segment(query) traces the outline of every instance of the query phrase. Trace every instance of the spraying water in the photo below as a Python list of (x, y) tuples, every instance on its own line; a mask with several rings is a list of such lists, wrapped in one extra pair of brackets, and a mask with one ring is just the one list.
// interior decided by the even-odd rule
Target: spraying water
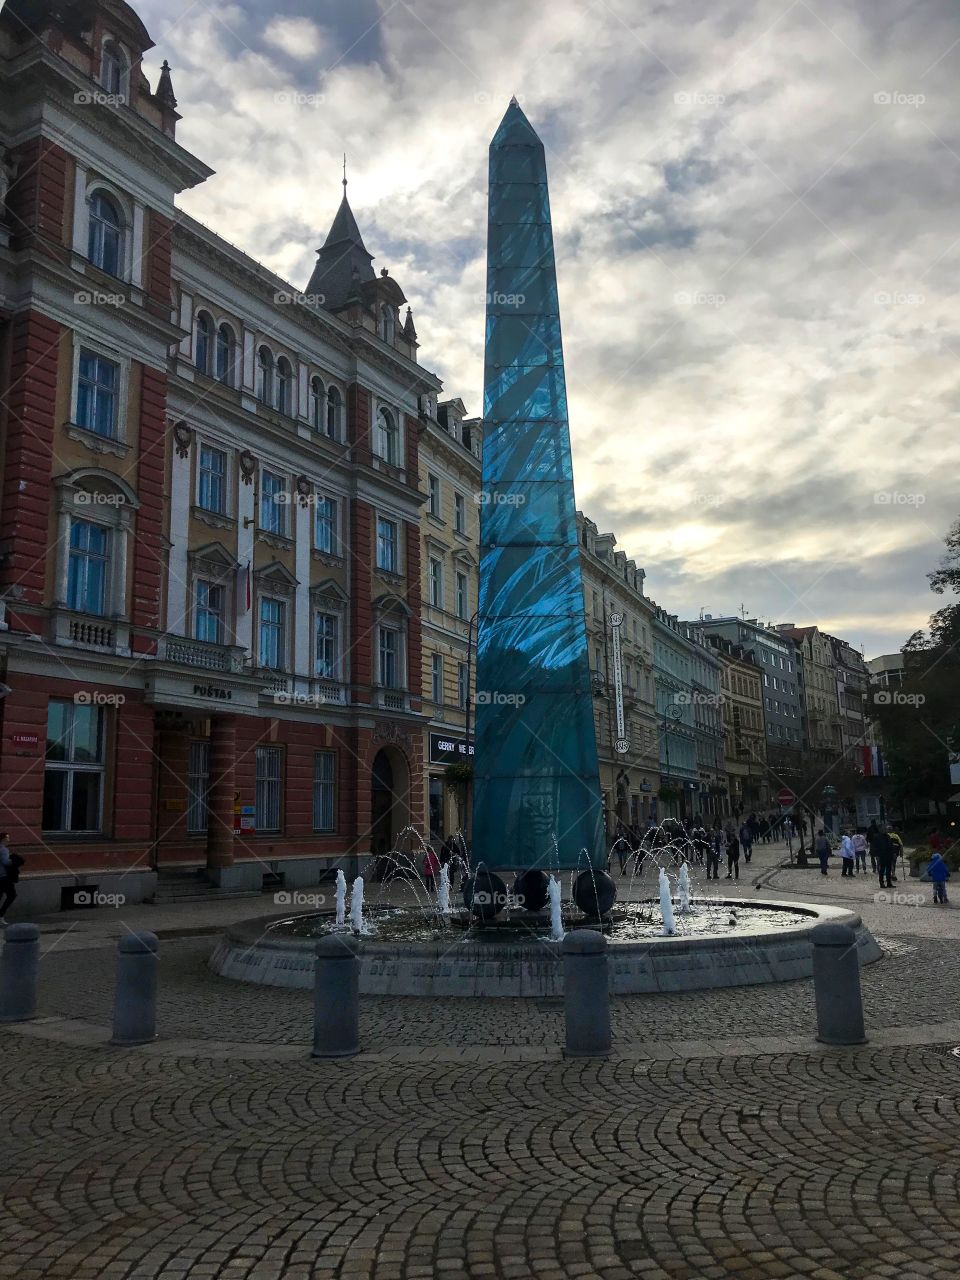
[(691, 903), (691, 897), (689, 873), (687, 863), (684, 862), (681, 868), (678, 879), (679, 907), (681, 915), (689, 912)]
[(336, 909), (335, 923), (338, 927), (342, 927), (345, 923), (345, 903), (347, 887), (346, 880), (343, 870), (340, 867), (337, 872), (335, 893)]
[(437, 908), (440, 915), (447, 916), (451, 913), (450, 897), (451, 891), (450, 875), (448, 865), (442, 865), (440, 873), (437, 895)]
[(564, 933), (561, 910), (561, 895), (562, 891), (559, 879), (555, 876), (551, 876), (549, 880), (548, 889), (550, 908), (551, 930), (551, 938), (556, 941), (562, 941)]
[(663, 920), (662, 936), (673, 936), (676, 931), (669, 881), (666, 870), (661, 868), (659, 874), (659, 889), (660, 903)]
[(350, 904), (350, 913), (351, 927), (356, 934), (364, 933), (363, 908), (364, 878), (358, 875), (353, 883)]

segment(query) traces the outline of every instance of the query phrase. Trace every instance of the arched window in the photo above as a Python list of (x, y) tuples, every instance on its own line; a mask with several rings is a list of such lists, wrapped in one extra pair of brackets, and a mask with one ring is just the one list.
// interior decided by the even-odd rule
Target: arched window
[(263, 346), (259, 349), (258, 358), (258, 381), (257, 394), (260, 401), (265, 404), (272, 405), (273, 401), (274, 367), (272, 354), (267, 346)]
[(293, 371), (289, 360), (281, 355), (277, 363), (277, 392), (276, 407), (279, 412), (289, 416), (293, 410)]
[(376, 450), (378, 456), (391, 465), (395, 466), (399, 465), (399, 433), (395, 419), (388, 409), (381, 407), (378, 412)]
[(119, 97), (124, 96), (127, 78), (127, 63), (124, 54), (114, 41), (109, 40), (104, 43), (102, 51), (100, 77), (101, 84), (106, 93)]
[(311, 402), (311, 420), (314, 431), (321, 432), (324, 428), (325, 390), (320, 376), (314, 376), (311, 380), (310, 388)]
[(221, 324), (217, 330), (216, 349), (216, 376), (219, 381), (227, 385), (234, 385), (235, 377), (235, 340), (233, 332), (229, 325)]
[(388, 343), (393, 343), (395, 335), (395, 318), (393, 308), (386, 304), (382, 304), (380, 309), (379, 318), (379, 333), (381, 338)]
[(122, 272), (123, 256), (123, 219), (119, 208), (112, 198), (99, 189), (91, 194), (88, 201), (89, 219), (88, 244), (88, 258), (93, 265), (111, 275), (120, 276)]
[(195, 362), (196, 369), (205, 374), (209, 374), (212, 354), (213, 328), (212, 321), (206, 313), (201, 312), (197, 314), (196, 325)]
[(340, 424), (342, 403), (339, 389), (332, 385), (328, 388), (327, 397), (327, 420), (326, 433), (333, 439), (340, 439)]

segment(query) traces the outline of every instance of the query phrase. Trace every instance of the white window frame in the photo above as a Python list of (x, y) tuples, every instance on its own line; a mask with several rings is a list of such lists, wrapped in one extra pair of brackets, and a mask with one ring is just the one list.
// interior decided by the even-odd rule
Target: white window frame
[[(373, 427), (374, 435), (374, 456), (389, 465), (399, 469), (403, 467), (405, 445), (402, 416), (391, 406), (387, 404), (376, 404)], [(387, 415), (394, 425), (393, 435), (396, 441), (396, 457), (392, 458), (382, 451), (381, 445), (388, 436), (381, 424), (381, 417), (383, 413)]]
[(427, 472), (428, 503), (428, 514), (435, 519), (442, 519), (442, 501), (441, 478), (433, 473)]
[(433, 555), (428, 555), (428, 599), (431, 606), (443, 610), (444, 602), (443, 562), (441, 557)]
[[(226, 516), (230, 513), (231, 506), (229, 488), (230, 462), (230, 453), (212, 440), (198, 439), (196, 455), (197, 460), (195, 490), (195, 503), (198, 509), (217, 515)], [(222, 475), (222, 505), (218, 508), (205, 506), (201, 500), (201, 473), (205, 470), (202, 466), (203, 451), (211, 451), (221, 455), (224, 461), (224, 467)]]
[[(321, 553), (336, 556), (341, 556), (340, 515), (342, 503), (339, 497), (330, 493), (324, 493), (316, 492), (315, 497), (313, 523), (313, 543), (314, 549)], [(323, 503), (330, 503), (333, 507), (333, 512), (331, 524), (331, 544), (329, 548), (320, 546), (318, 536), (318, 524), (321, 508)]]
[[(78, 330), (74, 335), (70, 419), (71, 425), (95, 438), (122, 444), (126, 444), (126, 425), (129, 377), (129, 358), (119, 354), (95, 340), (90, 340)], [(115, 430), (113, 435), (106, 436), (78, 422), (80, 362), (83, 351), (116, 365), (119, 371), (117, 384)]]
[(454, 495), (454, 532), (465, 536), (467, 535), (466, 500), (465, 496), (460, 492), (455, 490)]
[(469, 582), (469, 576), (465, 571), (456, 570), (456, 616), (462, 620), (467, 620), (469, 616), (470, 601)]
[[(313, 669), (315, 678), (337, 681), (342, 681), (342, 645), (341, 641), (342, 623), (342, 616), (339, 611), (331, 608), (318, 607), (314, 609), (313, 622)], [(331, 671), (322, 673), (319, 669), (320, 663), (319, 640), (319, 622), (321, 618), (330, 618), (334, 624), (333, 634), (334, 658)]]
[[(382, 688), (397, 691), (405, 691), (407, 687), (406, 652), (406, 628), (398, 621), (380, 619), (377, 625), (376, 665), (377, 683)], [(396, 650), (397, 682), (389, 685), (385, 683), (382, 656), (382, 636), (386, 631), (396, 635)]]
[[(233, 324), (229, 320), (221, 319), (215, 324), (213, 356), (213, 371), (211, 375), (220, 385), (236, 388), (239, 384), (239, 380), (241, 364), (241, 351), (240, 340)], [(231, 357), (226, 376), (221, 378), (219, 364), (220, 340), (220, 334), (223, 329), (227, 330), (230, 335), (229, 350)]]
[[(290, 631), (288, 606), (289, 602), (285, 597), (272, 593), (268, 590), (260, 590), (257, 595), (255, 623), (256, 629), (257, 663), (261, 669), (282, 672), (289, 671), (289, 655)], [(267, 601), (279, 605), (278, 665), (268, 667), (264, 662), (261, 642), (263, 625), (262, 606)]]
[(431, 655), (431, 701), (438, 706), (444, 706), (444, 662), (443, 655), (434, 651)]
[[(403, 567), (401, 540), (402, 522), (392, 514), (376, 511), (375, 516), (375, 548), (374, 563), (377, 570), (398, 576), (402, 575)], [(385, 566), (380, 563), (380, 525), (381, 521), (388, 523), (393, 526), (395, 533), (394, 545), (395, 553), (395, 565), (391, 568)]]
[[(44, 792), (46, 785), (46, 773), (51, 772), (64, 773), (68, 775), (64, 806), (64, 811), (68, 816), (72, 808), (73, 775), (79, 772), (96, 774), (99, 778), (98, 809), (95, 827), (75, 829), (68, 825), (43, 829), (44, 834), (59, 835), (81, 835), (100, 834), (103, 830), (103, 818), (108, 726), (104, 707), (92, 708), (96, 712), (98, 729), (99, 761), (95, 762), (74, 761), (70, 760), (60, 761), (48, 760), (44, 754)], [(69, 713), (71, 746), (69, 751), (72, 755), (73, 720), (76, 714), (76, 704), (70, 699), (50, 697), (47, 706), (47, 715), (51, 703), (60, 702), (67, 706)]]
[[(289, 515), (290, 501), (290, 489), (288, 477), (281, 472), (263, 464), (260, 469), (260, 484), (257, 496), (257, 527), (261, 532), (274, 536), (288, 538), (290, 525)], [(272, 508), (280, 513), (280, 527), (275, 529), (263, 523), (265, 476), (280, 481), (282, 487), (280, 492), (286, 495), (284, 502), (279, 502), (273, 499)]]

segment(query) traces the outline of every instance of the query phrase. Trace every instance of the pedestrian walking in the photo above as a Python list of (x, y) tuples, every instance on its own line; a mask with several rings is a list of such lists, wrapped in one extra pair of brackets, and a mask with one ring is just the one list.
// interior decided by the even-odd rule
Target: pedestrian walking
[(877, 834), (871, 846), (871, 853), (875, 856), (880, 888), (890, 888), (894, 883), (892, 873), (895, 854), (895, 846), (888, 832), (885, 823), (880, 823)]
[(875, 820), (871, 820), (866, 833), (867, 842), (870, 858), (872, 872), (876, 873), (877, 869), (877, 864), (876, 853), (874, 847), (874, 843), (879, 833), (879, 829)]
[(428, 891), (433, 892), (436, 887), (438, 877), (440, 873), (440, 862), (437, 855), (432, 846), (427, 845), (423, 861), (424, 882)]
[(726, 828), (725, 837), (727, 864), (728, 869), (726, 878), (739, 878), (740, 841), (732, 823)]
[(949, 869), (940, 852), (934, 851), (926, 874), (933, 883), (934, 894), (933, 899), (935, 904), (948, 904), (946, 889), (946, 882), (950, 875)]
[(897, 868), (897, 863), (903, 859), (904, 849), (902, 838), (899, 833), (895, 828), (891, 827), (888, 830), (888, 835), (891, 845), (892, 854), (891, 861), (891, 877), (892, 883), (897, 883), (897, 877), (895, 873)]
[(784, 823), (784, 833), (788, 847), (789, 857), (792, 864), (793, 859), (793, 849), (794, 827), (791, 818), (787, 817)]
[(814, 847), (820, 863), (821, 875), (828, 876), (828, 863), (829, 857), (832, 851), (829, 840), (825, 833), (824, 829), (820, 828), (817, 833)]
[(842, 866), (841, 875), (845, 878), (853, 878), (855, 873), (855, 851), (852, 839), (848, 832), (842, 834), (840, 845), (840, 853), (842, 861)]
[(24, 864), (23, 858), (11, 852), (8, 846), (9, 834), (5, 832), (0, 832), (0, 927), (6, 927), (6, 912), (15, 900), (17, 896), (16, 886), (20, 873), (20, 869)]
[(751, 862), (753, 841), (750, 825), (745, 822), (740, 826), (739, 833), (740, 844), (743, 850), (744, 856), (747, 863)]
[(707, 878), (719, 879), (719, 868), (721, 851), (723, 847), (723, 832), (719, 820), (709, 835), (707, 849)]
[(852, 838), (855, 856), (855, 869), (858, 874), (861, 870), (866, 875), (867, 841), (866, 835), (863, 832), (857, 831)]

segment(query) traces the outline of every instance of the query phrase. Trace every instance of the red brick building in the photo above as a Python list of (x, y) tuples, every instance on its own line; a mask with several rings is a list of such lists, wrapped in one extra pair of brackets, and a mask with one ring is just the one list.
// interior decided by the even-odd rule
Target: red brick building
[(211, 169), (176, 142), (177, 106), (167, 65), (152, 91), (139, 66), (152, 41), (131, 7), (116, 0), (86, 0), (66, 7), (37, 0), (12, 0), (0, 13), (3, 143), (0, 224), (0, 678), (9, 690), (0, 702), (0, 825), (27, 860), (20, 891), (24, 908), (56, 907), (61, 887), (88, 883), (135, 900), (152, 895), (159, 875), (195, 868), (223, 887), (314, 883), (322, 870), (389, 849), (407, 823), (424, 826), (424, 712), (421, 704), (419, 406), (436, 402), (440, 381), (418, 365), (416, 335), (403, 292), (386, 271), (376, 275), (345, 194), (304, 295), (175, 207), (177, 194), (211, 178)]

